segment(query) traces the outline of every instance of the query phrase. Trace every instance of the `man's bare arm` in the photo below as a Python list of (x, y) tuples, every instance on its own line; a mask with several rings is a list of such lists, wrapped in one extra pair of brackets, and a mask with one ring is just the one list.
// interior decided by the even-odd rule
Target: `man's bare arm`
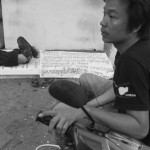
[(145, 137), (148, 133), (149, 127), (149, 111), (127, 111), (125, 114), (112, 112), (104, 111), (100, 110), (96, 108), (92, 107), (86, 105), (85, 107), (86, 109), (93, 118), (95, 121), (95, 122), (104, 124), (105, 125), (111, 129), (127, 135), (137, 139), (141, 139)]
[(113, 87), (113, 84), (107, 91), (100, 96), (96, 98), (95, 98), (87, 103), (87, 105), (95, 107), (98, 107), (111, 102), (115, 99), (115, 95)]

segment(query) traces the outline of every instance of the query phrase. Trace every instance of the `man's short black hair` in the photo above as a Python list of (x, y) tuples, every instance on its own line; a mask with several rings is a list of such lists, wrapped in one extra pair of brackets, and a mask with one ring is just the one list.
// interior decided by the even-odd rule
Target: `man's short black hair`
[[(134, 30), (135, 29), (140, 27), (139, 31), (138, 32), (138, 36), (141, 38), (148, 39), (150, 36), (150, 0), (119, 0), (126, 3), (127, 3), (127, 13), (129, 18), (128, 23), (128, 29), (130, 32)], [(107, 2), (107, 0), (103, 0), (106, 2)]]
[(147, 38), (145, 39), (149, 38), (150, 34), (150, 0), (121, 0), (123, 1), (127, 1), (128, 3), (128, 7), (127, 12), (129, 17), (128, 26), (129, 31), (131, 31), (136, 28), (140, 27), (139, 31), (138, 32), (138, 36), (141, 38)]

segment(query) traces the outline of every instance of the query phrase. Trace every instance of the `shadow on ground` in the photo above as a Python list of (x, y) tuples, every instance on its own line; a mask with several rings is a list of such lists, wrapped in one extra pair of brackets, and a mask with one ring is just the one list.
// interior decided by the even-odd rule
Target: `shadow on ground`
[[(45, 110), (53, 108), (52, 107), (56, 102), (56, 100), (49, 95), (48, 90), (48, 84), (40, 84), (38, 83), (38, 86), (35, 86), (35, 83), (40, 81), (38, 81), (29, 78), (27, 79), (1, 79), (0, 82), (0, 150), (35, 150), (36, 147), (42, 144), (51, 143), (56, 145), (56, 141), (55, 136), (56, 135), (48, 133), (48, 129), (45, 125), (35, 122), (36, 117), (37, 113), (41, 110)], [(51, 79), (44, 83), (46, 83), (50, 80), (49, 84), (51, 83)]]

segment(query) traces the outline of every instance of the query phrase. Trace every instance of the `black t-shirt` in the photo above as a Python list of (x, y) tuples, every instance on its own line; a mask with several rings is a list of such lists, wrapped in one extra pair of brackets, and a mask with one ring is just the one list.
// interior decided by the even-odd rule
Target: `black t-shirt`
[[(116, 55), (115, 64), (114, 83), (114, 89), (116, 96), (115, 104), (115, 108), (116, 108), (121, 111), (130, 110), (141, 111), (145, 111), (150, 110), (150, 41), (148, 41), (140, 40), (132, 46), (125, 52), (121, 55), (120, 55), (118, 51)], [(150, 132), (149, 130), (149, 134), (142, 140), (146, 145), (150, 145)]]

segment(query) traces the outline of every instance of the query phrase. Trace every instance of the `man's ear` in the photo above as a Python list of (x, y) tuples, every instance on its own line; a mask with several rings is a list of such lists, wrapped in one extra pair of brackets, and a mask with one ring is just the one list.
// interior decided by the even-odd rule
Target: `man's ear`
[(141, 26), (142, 25), (138, 25), (140, 26), (134, 29), (133, 30), (134, 33), (136, 33), (140, 30)]

